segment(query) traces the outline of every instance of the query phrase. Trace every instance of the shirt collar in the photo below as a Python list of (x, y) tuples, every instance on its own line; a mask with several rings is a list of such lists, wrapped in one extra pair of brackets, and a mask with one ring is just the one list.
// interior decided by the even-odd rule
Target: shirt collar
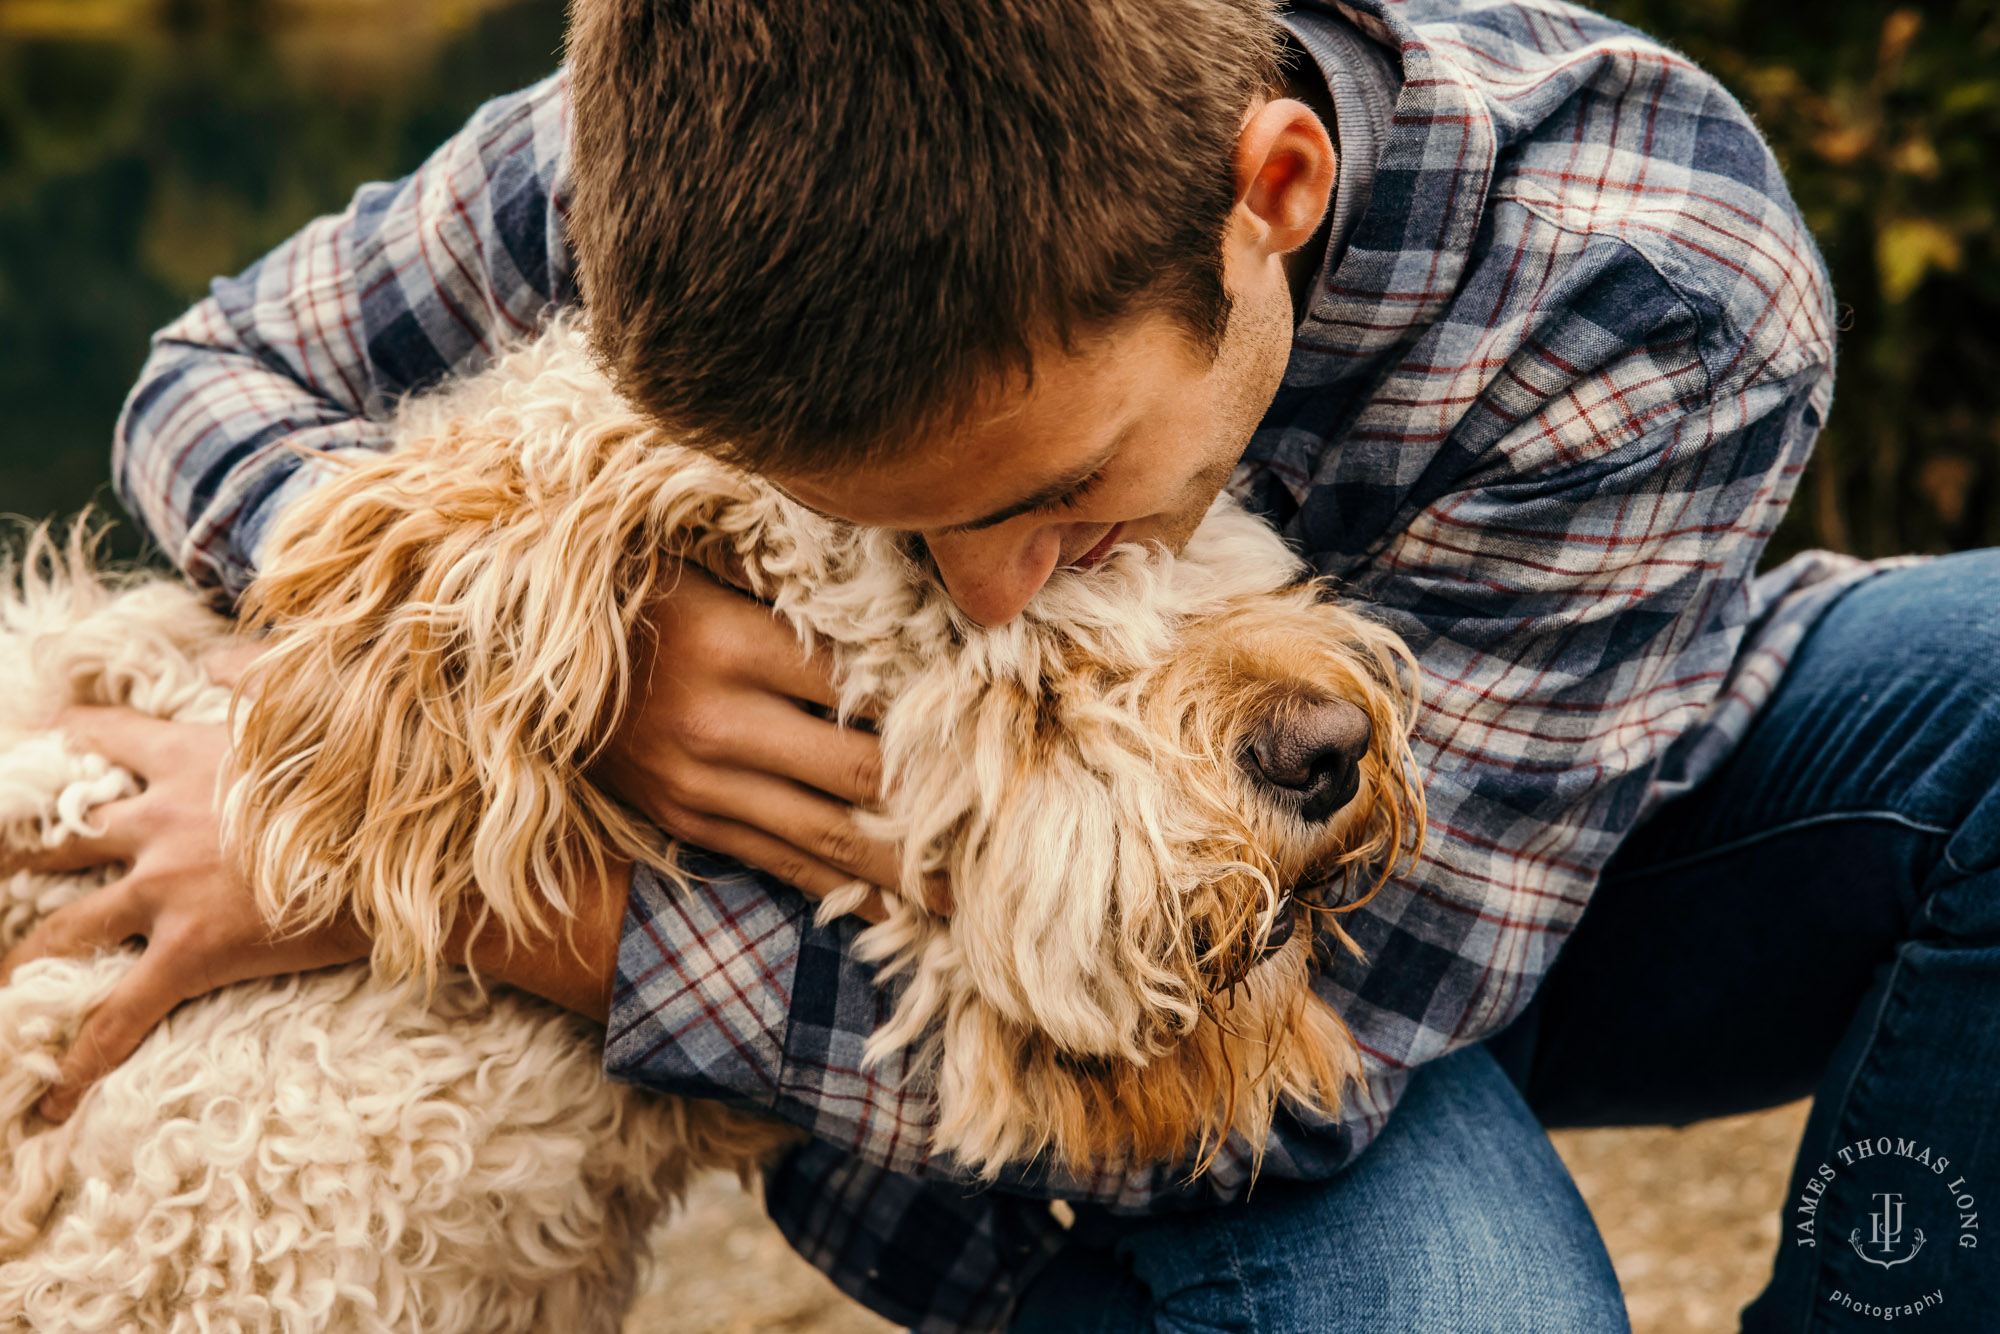
[[(1364, 197), (1356, 203), (1343, 248), (1328, 247), (1327, 265), (1297, 335), (1293, 368), (1321, 384), (1365, 371), (1379, 356), (1409, 343), (1446, 310), (1470, 261), (1483, 215), (1497, 150), (1496, 129), (1481, 92), (1462, 69), (1426, 41), (1399, 5), (1382, 0), (1357, 0), (1352, 4), (1301, 3), (1286, 19), (1321, 66), (1335, 100), (1341, 156), (1366, 159), (1366, 149), (1348, 148), (1379, 122), (1382, 128)], [(1377, 122), (1382, 84), (1337, 54), (1328, 37), (1336, 30), (1400, 60), (1401, 78), (1385, 121)], [(1344, 91), (1360, 107), (1351, 115), (1339, 99)]]

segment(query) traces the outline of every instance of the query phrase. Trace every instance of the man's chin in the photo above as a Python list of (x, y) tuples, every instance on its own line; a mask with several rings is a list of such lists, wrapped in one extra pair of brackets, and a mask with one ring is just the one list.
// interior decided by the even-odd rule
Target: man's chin
[(1176, 555), (1181, 553), (1206, 516), (1209, 508), (1227, 480), (1230, 470), (1225, 468), (1211, 480), (1207, 476), (1198, 480), (1186, 502), (1171, 512), (1155, 516), (1141, 522), (1127, 525), (1122, 541), (1136, 541), (1157, 543)]

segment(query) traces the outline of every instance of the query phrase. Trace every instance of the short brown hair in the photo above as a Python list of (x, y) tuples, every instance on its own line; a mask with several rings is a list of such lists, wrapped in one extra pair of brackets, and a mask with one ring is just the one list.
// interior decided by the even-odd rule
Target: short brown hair
[(1209, 357), (1219, 347), (1230, 309), (1221, 269), (1222, 230), (1233, 205), (1233, 154), (1244, 111), (1277, 80), (1279, 37), (1271, 0), (574, 0), (570, 46), (575, 124), (571, 229), (596, 345), (624, 392), (687, 442), (765, 469), (811, 471), (885, 453), (958, 417), (997, 371), (1032, 373), (1031, 347), (1074, 347), (1076, 337), (1145, 310), (1171, 313)]

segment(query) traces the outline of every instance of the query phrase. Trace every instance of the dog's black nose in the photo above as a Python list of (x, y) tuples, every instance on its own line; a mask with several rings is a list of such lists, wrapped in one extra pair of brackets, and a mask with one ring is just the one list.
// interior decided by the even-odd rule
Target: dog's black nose
[(1372, 740), (1372, 727), (1366, 712), (1342, 700), (1290, 700), (1274, 712), (1254, 736), (1245, 759), (1252, 776), (1289, 801), (1297, 802), (1300, 815), (1311, 822), (1325, 821), (1354, 798), (1359, 788), (1361, 762)]

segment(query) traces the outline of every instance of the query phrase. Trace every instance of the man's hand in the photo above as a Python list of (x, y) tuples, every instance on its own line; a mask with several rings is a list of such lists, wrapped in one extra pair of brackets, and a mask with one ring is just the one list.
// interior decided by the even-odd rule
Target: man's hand
[[(878, 797), (881, 759), (873, 736), (824, 721), (801, 705), (834, 700), (827, 666), (804, 656), (793, 633), (757, 602), (690, 568), (659, 608), (652, 651), (639, 662), (639, 697), (626, 727), (604, 763), (604, 776), (626, 799), (678, 838), (760, 867), (816, 897), (854, 882), (896, 883), (896, 850), (860, 835), (849, 807)], [(86, 1021), (42, 1107), (45, 1116), (64, 1120), (86, 1088), (123, 1061), (177, 1004), (234, 982), (343, 964), (368, 957), (369, 941), (352, 922), (276, 938), (219, 843), (219, 782), (230, 746), (226, 727), (165, 722), (127, 709), (75, 708), (57, 721), (77, 746), (103, 754), (138, 777), (144, 790), (92, 813), (102, 833), (0, 865), (0, 873), (25, 868), (60, 874), (122, 863), (125, 875), (46, 919), (0, 963), (0, 985), (33, 958), (91, 954), (137, 939), (145, 944), (141, 960)], [(631, 868), (618, 863), (602, 884), (569, 887), (578, 913), (570, 947), (529, 942), (511, 952), (492, 925), (473, 944), (472, 959), (483, 973), (603, 1022), (608, 1011)], [(254, 648), (241, 648), (212, 665), (233, 676)]]
[(893, 887), (899, 879), (897, 851), (858, 832), (850, 808), (875, 802), (881, 793), (879, 744), (869, 733), (837, 726), (808, 711), (804, 704), (833, 705), (834, 695), (826, 662), (805, 656), (793, 631), (761, 604), (689, 566), (674, 589), (656, 604), (653, 644), (636, 662), (636, 698), (624, 726), (601, 764), (602, 777), (621, 796), (668, 832), (689, 843), (761, 868), (817, 898), (858, 880)]
[(337, 924), (308, 934), (273, 940), (249, 887), (222, 857), (218, 830), (217, 783), (230, 744), (226, 727), (165, 722), (125, 708), (78, 708), (67, 711), (57, 723), (78, 747), (98, 752), (135, 774), (145, 786), (138, 795), (104, 805), (92, 814), (101, 836), (72, 838), (57, 847), (0, 865), (0, 871), (75, 872), (118, 862), (129, 868), (121, 878), (49, 916), (0, 963), (0, 986), (22, 965), (40, 957), (87, 955), (139, 937), (146, 944), (141, 959), (85, 1022), (41, 1108), (52, 1119), (66, 1119), (85, 1088), (126, 1059), (144, 1037), (181, 1002), (238, 980), (317, 969), (366, 957), (369, 943), (353, 924)]
[[(76, 708), (63, 713), (57, 724), (78, 747), (98, 752), (135, 774), (145, 786), (140, 794), (96, 809), (92, 819), (104, 832), (0, 865), (0, 874), (25, 868), (62, 874), (117, 863), (129, 868), (119, 879), (51, 915), (0, 962), (0, 986), (23, 964), (42, 957), (88, 955), (137, 938), (145, 943), (141, 960), (84, 1023), (41, 1110), (54, 1121), (67, 1118), (85, 1089), (125, 1060), (151, 1030), (179, 1004), (230, 983), (348, 963), (368, 957), (370, 941), (352, 921), (301, 933), (274, 937), (249, 886), (225, 859), (219, 843), (218, 781), (230, 745), (226, 727), (165, 722), (124, 708)], [(570, 887), (577, 914), (569, 945), (531, 941), (510, 952), (495, 925), (473, 942), (472, 959), (481, 972), (602, 1022), (607, 1018), (631, 867), (618, 863), (603, 883)], [(448, 948), (448, 958), (463, 958), (462, 933)]]

